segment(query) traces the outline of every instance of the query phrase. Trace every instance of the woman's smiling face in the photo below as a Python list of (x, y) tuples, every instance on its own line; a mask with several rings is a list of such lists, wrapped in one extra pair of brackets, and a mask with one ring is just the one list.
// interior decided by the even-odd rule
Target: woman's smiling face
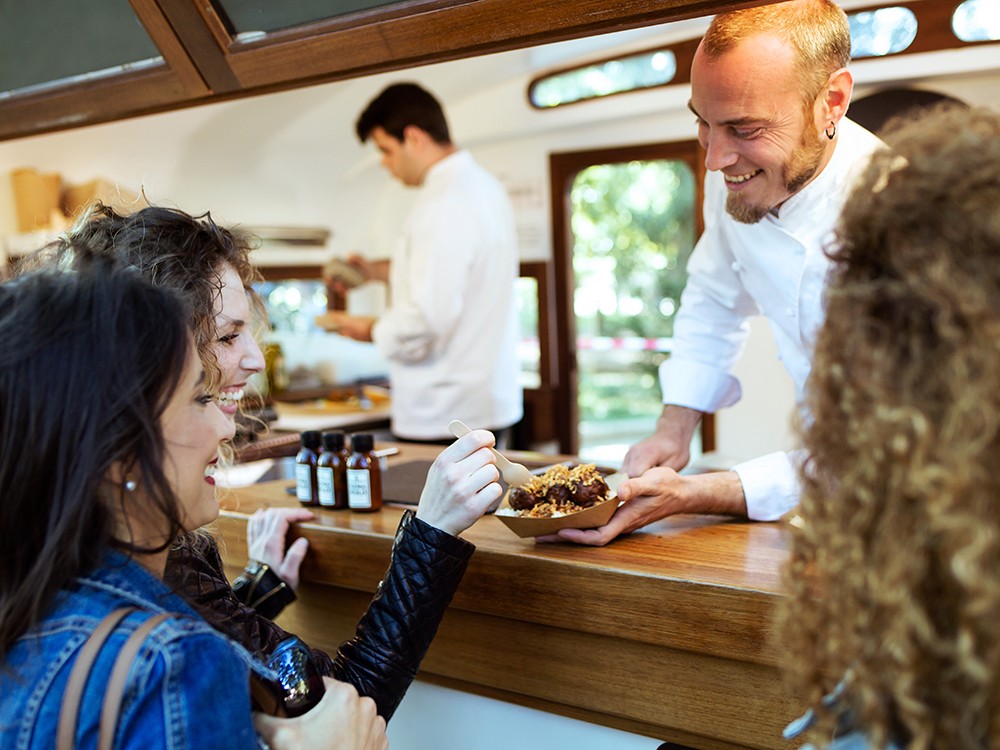
[(215, 495), (214, 469), (218, 458), (219, 444), (232, 439), (235, 429), (233, 420), (221, 410), (215, 398), (207, 390), (203, 366), (192, 344), (183, 375), (159, 421), (164, 443), (164, 471), (182, 511), (182, 525), (187, 532), (211, 522), (217, 517), (219, 508)]
[(218, 394), (220, 407), (230, 418), (234, 418), (249, 377), (264, 368), (264, 357), (250, 330), (251, 313), (245, 288), (239, 275), (231, 265), (224, 263), (220, 275), (222, 286), (214, 306), (215, 338), (209, 349), (216, 358), (221, 377)]

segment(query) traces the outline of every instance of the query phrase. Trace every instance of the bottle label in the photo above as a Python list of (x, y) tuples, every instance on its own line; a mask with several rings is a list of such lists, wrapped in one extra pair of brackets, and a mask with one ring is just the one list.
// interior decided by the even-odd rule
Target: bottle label
[(348, 503), (351, 509), (372, 509), (371, 487), (369, 470), (365, 469), (347, 469)]
[(333, 507), (335, 505), (334, 484), (334, 471), (332, 467), (317, 467), (317, 476), (318, 501), (321, 506)]
[(307, 464), (296, 464), (295, 472), (296, 482), (296, 494), (299, 501), (303, 503), (312, 503), (313, 499), (311, 477), (311, 467)]

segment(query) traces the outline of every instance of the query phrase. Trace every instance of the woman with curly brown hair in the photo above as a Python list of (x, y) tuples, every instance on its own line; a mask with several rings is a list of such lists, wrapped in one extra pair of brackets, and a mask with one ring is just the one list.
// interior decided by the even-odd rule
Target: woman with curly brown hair
[[(876, 155), (843, 211), (827, 298), (827, 318), (817, 342), (813, 373), (806, 395), (812, 421), (804, 427), (804, 441), (811, 458), (803, 470), (804, 491), (786, 575), (789, 596), (781, 621), (793, 685), (813, 708), (809, 739), (835, 747), (987, 748), (1000, 746), (1000, 257), (1000, 114), (989, 110), (950, 107), (914, 119), (885, 136), (892, 149)], [(839, 724), (855, 731), (833, 740)]]

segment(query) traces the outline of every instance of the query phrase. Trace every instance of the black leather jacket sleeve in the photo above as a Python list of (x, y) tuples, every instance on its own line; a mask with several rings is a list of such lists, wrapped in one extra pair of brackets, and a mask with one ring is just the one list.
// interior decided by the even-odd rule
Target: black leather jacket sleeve
[[(315, 661), (323, 673), (353, 685), (360, 694), (373, 698), (382, 717), (388, 722), (411, 683), (469, 563), (475, 545), (422, 522), (410, 511), (405, 512), (397, 531), (389, 567), (352, 639), (342, 644), (335, 656), (311, 648)], [(199, 610), (210, 624), (264, 659), (290, 634), (237, 599), (225, 576), (215, 539), (199, 536), (185, 538), (169, 552), (164, 580)]]
[(372, 697), (378, 706), (379, 714), (389, 720), (415, 676), (437, 631), (439, 624), (459, 585), (475, 547), (471, 543), (446, 533), (418, 519), (410, 510), (403, 516), (396, 534), (390, 565), (370, 605), (358, 624), (355, 637), (341, 645), (335, 658), (333, 676), (354, 685), (361, 694)]

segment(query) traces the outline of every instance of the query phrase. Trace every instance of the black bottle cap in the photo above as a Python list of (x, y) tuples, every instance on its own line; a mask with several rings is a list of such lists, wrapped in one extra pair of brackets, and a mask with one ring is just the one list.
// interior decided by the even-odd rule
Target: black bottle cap
[(353, 450), (358, 453), (365, 453), (369, 452), (373, 449), (374, 443), (372, 434), (368, 433), (356, 433), (351, 436), (351, 442)]
[(343, 450), (345, 443), (345, 436), (343, 432), (339, 431), (335, 431), (331, 432), (324, 432), (322, 435), (322, 443), (325, 450), (331, 452)]
[(321, 433), (318, 431), (308, 430), (310, 431), (303, 431), (300, 436), (301, 442), (302, 445), (313, 450), (319, 448), (321, 444)]

